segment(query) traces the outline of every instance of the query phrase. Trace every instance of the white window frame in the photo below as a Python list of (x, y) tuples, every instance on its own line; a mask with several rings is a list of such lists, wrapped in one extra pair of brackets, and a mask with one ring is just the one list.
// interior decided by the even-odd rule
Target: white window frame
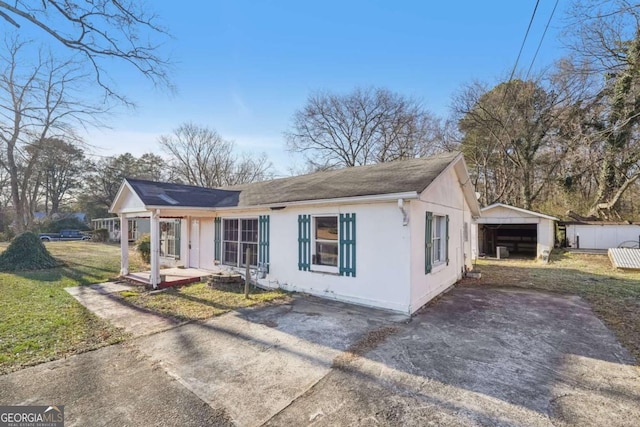
[[(234, 217), (222, 218), (221, 223), (221, 237), (220, 242), (222, 246), (221, 248), (221, 264), (238, 268), (247, 266), (241, 262), (244, 255), (243, 245), (250, 244), (254, 246), (254, 249), (252, 253), (252, 258), (256, 260), (256, 264), (250, 263), (250, 267), (257, 267), (258, 261), (259, 239), (259, 221), (258, 217)], [(247, 221), (247, 220), (255, 222), (257, 228), (255, 229), (256, 238), (255, 242), (243, 240), (243, 221)], [(237, 249), (236, 261), (232, 264), (226, 260), (225, 248), (225, 244), (231, 242), (236, 243)], [(225, 238), (227, 225), (227, 221), (234, 221), (234, 220), (238, 222), (238, 232), (236, 240), (229, 240)]]
[[(167, 231), (161, 231), (159, 236), (160, 240), (160, 245), (161, 255), (163, 258), (179, 260), (181, 256), (180, 242), (182, 238), (181, 233), (181, 219), (172, 219), (170, 220), (160, 220), (161, 228), (163, 223), (166, 224)], [(179, 240), (176, 239), (176, 235), (179, 235)]]
[[(311, 260), (310, 267), (311, 271), (339, 274), (340, 254), (340, 242), (339, 238), (340, 234), (340, 227), (339, 214), (332, 213), (330, 214), (324, 214), (312, 215), (311, 232)], [(316, 242), (323, 242), (330, 243), (334, 242), (333, 240), (316, 239), (316, 226), (318, 218), (325, 218), (328, 217), (334, 217), (336, 220), (336, 225), (338, 233), (338, 237), (335, 242), (337, 249), (336, 266), (322, 265), (315, 263), (317, 254)]]
[[(446, 215), (434, 213), (432, 219), (432, 239), (431, 262), (433, 267), (435, 267), (446, 263), (447, 254), (446, 253)], [(440, 259), (435, 258), (438, 254)], [(439, 229), (439, 237), (437, 232)]]

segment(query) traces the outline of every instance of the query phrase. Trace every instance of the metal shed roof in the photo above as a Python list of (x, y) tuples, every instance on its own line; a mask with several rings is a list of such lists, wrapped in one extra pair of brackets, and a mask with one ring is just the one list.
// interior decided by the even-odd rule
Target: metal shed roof
[(608, 253), (609, 257), (612, 263), (615, 268), (625, 269), (640, 270), (640, 249), (622, 248), (609, 248)]

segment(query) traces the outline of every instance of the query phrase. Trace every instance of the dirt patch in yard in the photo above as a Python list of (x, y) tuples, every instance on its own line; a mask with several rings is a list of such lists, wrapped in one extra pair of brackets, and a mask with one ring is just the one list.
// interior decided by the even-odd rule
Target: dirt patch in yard
[(257, 288), (252, 288), (248, 300), (244, 296), (244, 287), (237, 284), (216, 284), (213, 288), (202, 282), (190, 285), (168, 288), (160, 292), (137, 291), (126, 291), (118, 294), (125, 302), (156, 313), (182, 320), (204, 320), (240, 308), (258, 305), (278, 300), (286, 301), (290, 298), (288, 293), (278, 290), (267, 291)]
[(488, 259), (478, 261), (477, 266), (482, 272), (481, 279), (463, 279), (462, 286), (516, 287), (549, 291), (580, 296), (590, 304), (594, 312), (616, 335), (620, 341), (635, 357), (640, 365), (640, 272), (628, 272), (613, 268), (607, 256), (602, 254), (579, 254), (562, 251), (554, 252), (548, 265), (533, 260), (511, 259), (502, 260)]

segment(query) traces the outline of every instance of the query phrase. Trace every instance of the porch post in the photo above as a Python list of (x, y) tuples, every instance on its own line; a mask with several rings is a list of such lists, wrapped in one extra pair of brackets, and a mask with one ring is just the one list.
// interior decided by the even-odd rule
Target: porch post
[(156, 210), (151, 213), (150, 224), (150, 258), (151, 270), (150, 281), (153, 288), (156, 289), (160, 282), (160, 276), (159, 241), (160, 237), (159, 218), (159, 210)]
[(128, 218), (124, 214), (120, 214), (120, 235), (121, 257), (121, 265), (120, 276), (125, 276), (129, 274), (129, 266), (128, 257), (129, 253), (128, 238)]
[[(191, 234), (191, 216), (186, 216), (182, 218), (181, 238), (181, 258), (183, 259), (184, 267), (189, 268), (191, 264), (190, 260)], [(187, 244), (182, 244), (184, 241)]]

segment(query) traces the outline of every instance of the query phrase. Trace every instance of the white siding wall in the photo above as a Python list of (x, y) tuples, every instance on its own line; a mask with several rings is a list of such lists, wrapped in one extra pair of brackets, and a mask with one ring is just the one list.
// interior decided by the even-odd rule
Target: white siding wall
[(615, 248), (625, 241), (633, 240), (637, 242), (640, 235), (640, 225), (630, 224), (568, 224), (566, 227), (567, 237), (569, 245), (574, 248), (577, 246), (576, 238), (579, 234), (580, 246), (581, 249), (602, 249)]
[[(384, 203), (348, 205), (329, 205), (322, 207), (289, 207), (280, 211), (271, 211), (261, 213), (270, 215), (270, 272), (265, 282), (289, 290), (309, 293), (318, 296), (409, 313), (410, 306), (409, 285), (410, 281), (409, 270), (409, 227), (402, 226), (402, 215), (396, 202)], [(319, 215), (356, 213), (356, 277), (352, 277), (298, 270), (298, 215), (303, 214)]]
[(555, 242), (555, 230), (554, 221), (548, 220), (550, 219), (540, 218), (540, 221), (538, 225), (537, 246), (537, 257), (541, 258), (546, 250), (549, 254), (553, 250)]
[[(412, 200), (410, 204), (411, 250), (411, 312), (415, 311), (459, 280), (462, 276), (465, 266), (471, 269), (471, 214), (454, 170), (451, 168), (444, 173), (421, 195), (420, 200)], [(425, 211), (430, 211), (437, 215), (449, 215), (449, 265), (443, 264), (433, 266), (432, 273), (425, 274)], [(469, 238), (465, 241), (463, 234), (465, 221), (469, 224)]]

